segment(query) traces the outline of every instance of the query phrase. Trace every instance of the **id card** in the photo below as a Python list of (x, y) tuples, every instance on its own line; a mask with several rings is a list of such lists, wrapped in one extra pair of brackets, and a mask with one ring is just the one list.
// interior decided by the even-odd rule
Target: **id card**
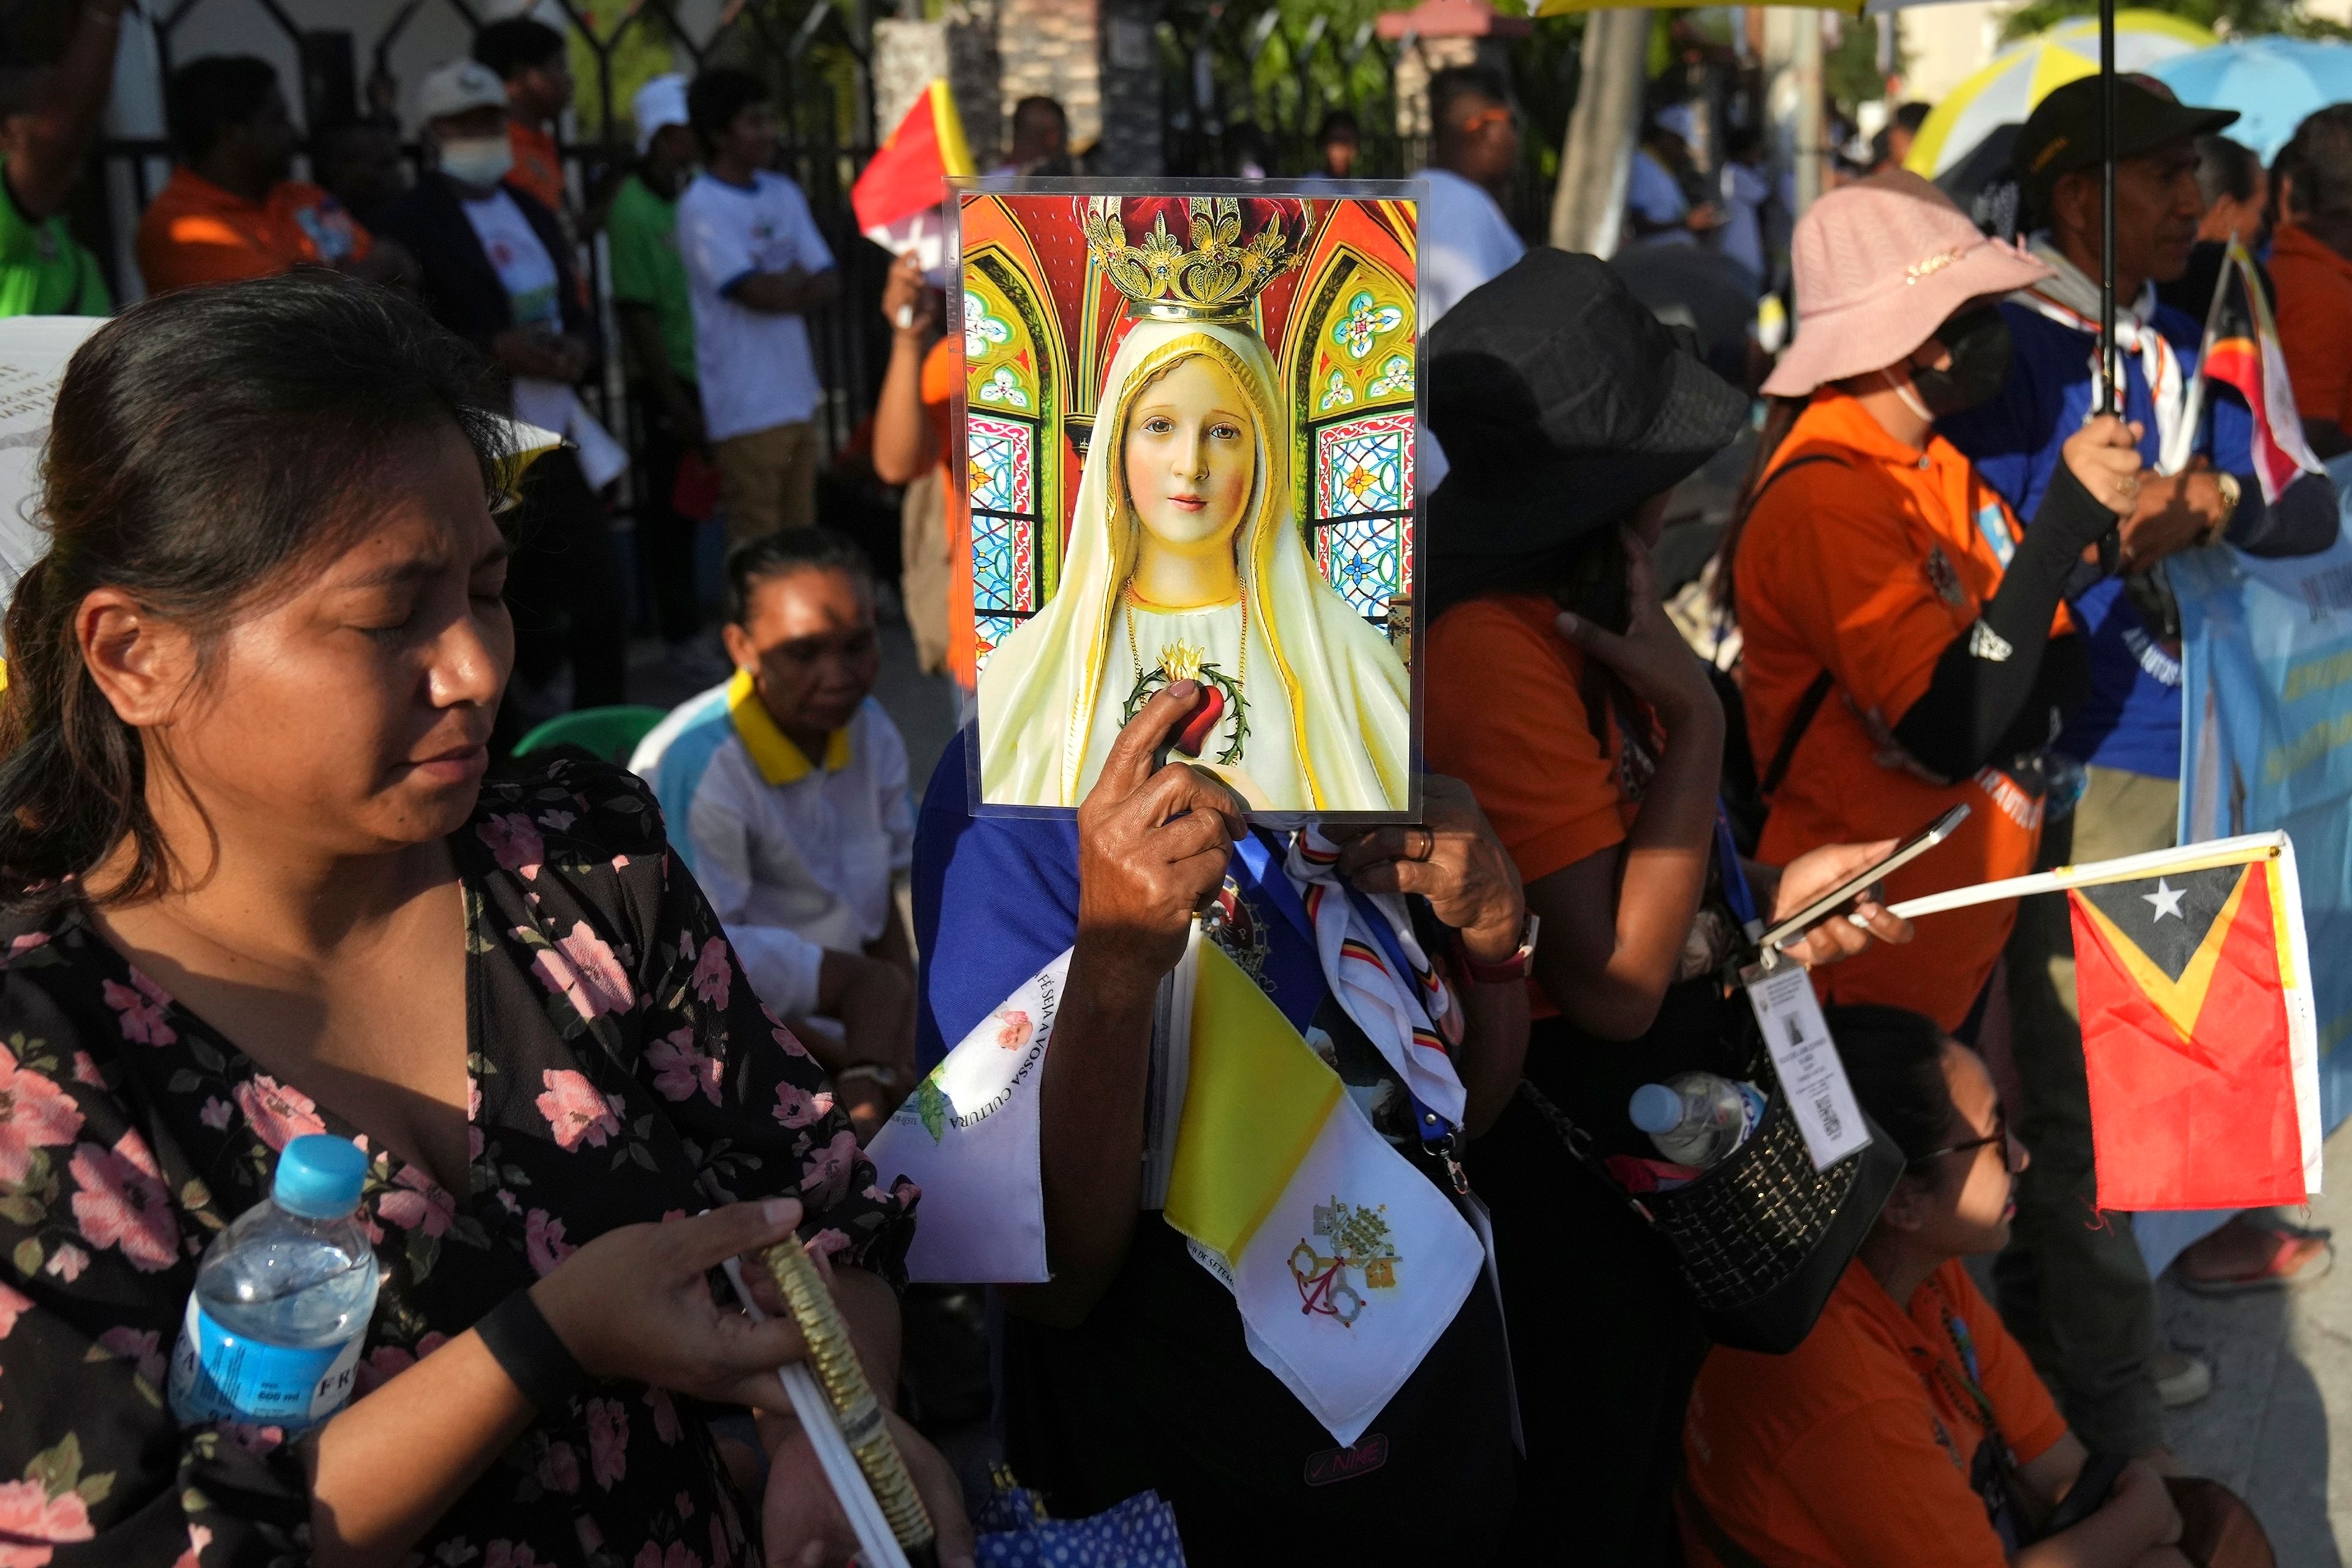
[(1786, 962), (1768, 973), (1753, 966), (1742, 972), (1742, 980), (1779, 1078), (1818, 1172), (1869, 1144), (1871, 1139), (1806, 971), (1801, 964)]

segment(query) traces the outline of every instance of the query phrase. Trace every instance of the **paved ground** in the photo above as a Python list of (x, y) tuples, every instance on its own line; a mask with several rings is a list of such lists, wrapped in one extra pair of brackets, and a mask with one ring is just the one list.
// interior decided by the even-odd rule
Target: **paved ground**
[[(2160, 1283), (2166, 1323), (2177, 1344), (2208, 1357), (2214, 1368), (2215, 1390), (2204, 1402), (2171, 1414), (2167, 1422), (2169, 1443), (2192, 1470), (2222, 1479), (2248, 1499), (2273, 1537), (2280, 1568), (2339, 1568), (2352, 1554), (2352, 1262), (2303, 1290), (2217, 1300), (2193, 1295), (2167, 1280)], [(2326, 1195), (2313, 1205), (2311, 1224), (2333, 1227), (2352, 1247), (2352, 1124), (2347, 1124), (2326, 1145)]]

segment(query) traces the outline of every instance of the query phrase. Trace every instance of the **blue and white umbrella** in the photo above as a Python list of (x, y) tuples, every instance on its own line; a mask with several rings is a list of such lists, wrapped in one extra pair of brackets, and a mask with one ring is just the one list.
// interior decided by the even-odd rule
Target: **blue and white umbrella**
[(2252, 149), (2267, 165), (2284, 146), (2302, 120), (2315, 110), (2352, 100), (2352, 42), (2261, 37), (2245, 41), (2222, 44), (2157, 62), (2143, 68), (2168, 85), (2185, 104), (2239, 110), (2242, 119), (2224, 133)]

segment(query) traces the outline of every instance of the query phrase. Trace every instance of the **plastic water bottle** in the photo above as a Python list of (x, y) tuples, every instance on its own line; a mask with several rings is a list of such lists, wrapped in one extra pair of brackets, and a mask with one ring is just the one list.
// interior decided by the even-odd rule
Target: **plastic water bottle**
[(270, 1199), (249, 1209), (213, 1241), (203, 1258), (170, 1368), (169, 1396), (174, 1415), (184, 1424), (231, 1419), (298, 1430), (323, 1421), (347, 1402), (380, 1283), (377, 1263), (366, 1233), (354, 1216), (363, 1188), (369, 1159), (354, 1143), (340, 1137), (314, 1133), (291, 1140), (279, 1156)]
[(1674, 1163), (1703, 1169), (1721, 1160), (1751, 1136), (1764, 1116), (1765, 1098), (1752, 1084), (1700, 1071), (1678, 1074), (1665, 1082), (1644, 1084), (1633, 1094), (1628, 1112), (1635, 1127), (1649, 1134), (1660, 1152)]

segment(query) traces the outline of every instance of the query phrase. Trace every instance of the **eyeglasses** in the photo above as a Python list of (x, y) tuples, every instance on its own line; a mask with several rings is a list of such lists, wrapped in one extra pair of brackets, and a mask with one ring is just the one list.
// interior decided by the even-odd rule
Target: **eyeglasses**
[(2018, 1169), (2011, 1148), (2009, 1126), (2006, 1118), (2005, 1108), (1997, 1104), (1994, 1112), (1995, 1129), (1990, 1134), (1939, 1149), (1907, 1163), (1906, 1170), (1919, 1170), (1948, 1155), (1975, 1152), (1990, 1145), (2000, 1145), (2005, 1167), (2013, 1173)]

